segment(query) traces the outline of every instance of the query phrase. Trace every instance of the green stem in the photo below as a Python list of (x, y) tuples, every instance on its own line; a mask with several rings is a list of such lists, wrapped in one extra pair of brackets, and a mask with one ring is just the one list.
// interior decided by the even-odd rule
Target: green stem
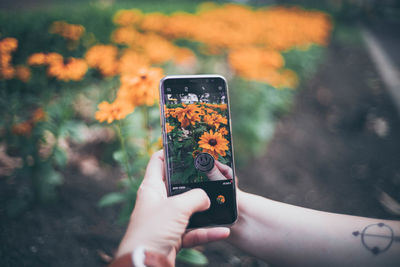
[(125, 139), (122, 134), (121, 129), (121, 121), (118, 121), (118, 125), (116, 126), (118, 135), (121, 145), (121, 147), (123, 151), (124, 160), (125, 166), (125, 170), (128, 176), (130, 182), (133, 183), (133, 178), (130, 172), (129, 167), (128, 153), (126, 148)]
[(143, 111), (143, 117), (144, 121), (143, 122), (143, 126), (146, 131), (145, 140), (144, 138), (145, 146), (145, 150), (148, 156), (149, 154), (150, 156), (150, 145), (151, 147), (150, 140), (150, 134), (151, 128), (150, 130), (149, 114), (149, 110), (148, 106), (143, 106), (142, 113)]

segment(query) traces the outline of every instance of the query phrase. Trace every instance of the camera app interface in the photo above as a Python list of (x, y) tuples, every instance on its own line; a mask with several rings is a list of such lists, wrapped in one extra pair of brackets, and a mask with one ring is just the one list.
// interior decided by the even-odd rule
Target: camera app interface
[(208, 79), (203, 78), (195, 79), (173, 79), (164, 81), (164, 105), (167, 159), (168, 170), (172, 195), (186, 191), (193, 188), (202, 188), (207, 192), (212, 203), (210, 212), (217, 212), (214, 217), (222, 216), (229, 217), (233, 216), (228, 210), (233, 208), (233, 167), (232, 150), (227, 92), (224, 80), (219, 78)]

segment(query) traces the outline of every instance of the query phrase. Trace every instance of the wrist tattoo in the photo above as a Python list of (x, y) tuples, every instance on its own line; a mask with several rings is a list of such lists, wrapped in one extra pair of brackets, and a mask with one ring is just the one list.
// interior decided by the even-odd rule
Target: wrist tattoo
[(375, 255), (377, 255), (386, 251), (392, 246), (393, 242), (400, 242), (400, 236), (395, 236), (393, 229), (387, 224), (380, 222), (382, 223), (371, 224), (367, 226), (361, 231), (355, 231), (351, 234), (356, 237), (360, 236), (362, 245), (368, 250)]

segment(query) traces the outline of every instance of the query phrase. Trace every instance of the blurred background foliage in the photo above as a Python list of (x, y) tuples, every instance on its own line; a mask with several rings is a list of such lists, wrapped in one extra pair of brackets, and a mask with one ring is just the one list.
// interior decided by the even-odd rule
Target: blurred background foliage
[[(54, 8), (35, 10), (1, 11), (0, 30), (3, 46), (12, 38), (16, 45), (11, 52), (4, 52), (3, 61), (11, 57), (10, 63), (2, 66), (3, 76), (1, 80), (2, 105), (1, 138), (8, 155), (22, 160), (10, 175), (24, 179), (31, 179), (32, 191), (23, 198), (44, 202), (55, 198), (55, 186), (62, 184), (62, 175), (60, 171), (68, 162), (68, 142), (85, 142), (84, 131), (99, 124), (94, 117), (97, 104), (104, 100), (110, 101), (116, 97), (119, 84), (117, 73), (104, 73), (99, 63), (111, 65), (115, 62), (90, 63), (89, 50), (97, 45), (104, 44), (116, 49), (119, 56), (130, 49), (140, 56), (141, 49), (134, 49), (140, 38), (148, 37), (143, 58), (150, 57), (143, 67), (157, 66), (162, 67), (164, 74), (194, 73), (219, 73), (228, 77), (231, 89), (233, 125), (233, 133), (238, 165), (245, 163), (248, 158), (262, 152), (265, 144), (272, 135), (275, 121), (290, 108), (292, 98), (299, 81), (304, 80), (314, 71), (323, 52), (323, 46), (330, 38), (330, 18), (319, 11), (308, 11), (297, 8), (270, 8), (208, 3), (195, 3), (188, 1), (170, 1), (166, 4), (139, 2), (134, 4), (134, 10), (124, 8), (132, 7), (131, 3), (100, 1), (84, 3), (80, 2), (66, 5), (62, 1)], [(155, 95), (153, 100), (148, 103), (133, 103), (130, 112), (137, 106), (135, 111), (112, 127), (102, 124), (104, 128), (115, 130), (114, 134), (128, 147), (111, 151), (113, 156), (103, 155), (106, 163), (112, 158), (114, 162), (121, 163), (129, 177), (140, 178), (150, 153), (156, 149), (160, 131), (158, 123), (158, 109)], [(265, 19), (282, 24), (282, 32), (271, 33), (270, 39), (251, 40), (259, 31), (245, 23), (259, 23)], [(195, 17), (208, 16), (216, 22), (220, 21), (222, 31), (235, 25), (245, 25), (241, 28), (230, 32), (203, 33), (211, 28), (207, 24), (197, 32), (190, 23), (198, 22)], [(297, 39), (293, 35), (291, 23), (302, 20), (306, 23), (313, 22), (316, 28), (322, 27), (322, 33), (314, 33), (297, 26)], [(102, 200), (102, 206), (122, 199), (110, 197)], [(153, 77), (152, 88), (144, 89), (154, 91), (161, 76)], [(59, 66), (50, 62), (52, 56), (63, 58)], [(83, 69), (80, 75), (78, 61), (75, 66), (71, 59), (82, 61)], [(135, 62), (131, 62), (131, 77), (135, 76)], [(100, 51), (93, 61), (99, 61), (103, 55)], [(14, 69), (10, 77), (6, 76), (7, 68)], [(258, 20), (251, 21), (251, 14), (259, 16)], [(222, 34), (221, 41), (216, 40), (216, 34)], [(288, 36), (276, 44), (273, 40)], [(254, 31), (246, 41), (244, 34), (249, 35), (249, 31)], [(235, 12), (239, 17), (231, 18), (231, 12)], [(283, 66), (291, 72), (285, 76)], [(67, 78), (69, 72), (78, 78)], [(232, 39), (236, 31), (240, 39)], [(22, 203), (10, 209), (11, 213)], [(186, 18), (189, 25), (182, 25)], [(264, 25), (267, 31), (272, 25)], [(148, 42), (154, 42), (154, 46), (148, 46)], [(159, 52), (163, 45), (168, 47)], [(267, 68), (269, 73), (260, 71)], [(49, 66), (46, 74), (45, 64)], [(282, 16), (281, 21), (275, 16)], [(173, 13), (177, 11), (190, 13)], [(168, 24), (159, 25), (161, 21)], [(116, 143), (111, 141), (110, 147)]]

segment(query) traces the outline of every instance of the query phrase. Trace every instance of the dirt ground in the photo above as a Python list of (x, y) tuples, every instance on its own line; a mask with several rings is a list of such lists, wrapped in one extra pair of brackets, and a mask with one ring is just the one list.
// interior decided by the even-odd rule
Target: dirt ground
[[(364, 47), (353, 45), (344, 45), (334, 40), (327, 51), (326, 59), (313, 79), (306, 83), (296, 97), (294, 106), (290, 113), (280, 120), (272, 140), (269, 144), (265, 155), (252, 161), (247, 168), (238, 170), (239, 184), (242, 190), (294, 205), (331, 212), (379, 218), (394, 219), (400, 220), (400, 215), (387, 210), (392, 206), (385, 201), (385, 193), (400, 203), (400, 118), (381, 80)], [(223, 241), (206, 247), (205, 251), (214, 266), (268, 266), (268, 264), (243, 254)]]
[[(388, 212), (381, 203), (383, 191), (400, 202), (400, 119), (366, 51), (360, 46), (344, 46), (333, 41), (327, 51), (326, 58), (315, 77), (304, 84), (297, 95), (291, 112), (279, 121), (275, 134), (264, 156), (254, 159), (244, 168), (238, 170), (239, 184), (243, 190), (288, 203), (326, 211), (381, 218), (400, 219), (400, 217)], [(99, 172), (83, 174), (72, 162), (65, 173), (65, 183), (60, 189), (60, 202), (44, 207), (32, 207), (29, 211), (14, 219), (6, 218), (4, 204), (14, 191), (13, 184), (6, 183), (5, 179), (0, 179), (0, 266), (106, 266), (105, 260), (116, 248), (125, 228), (116, 223), (118, 207), (99, 209), (96, 202), (108, 192), (117, 190), (116, 182), (120, 172), (114, 169), (103, 169)], [(268, 266), (267, 264), (237, 250), (225, 242), (218, 242), (201, 248), (207, 256), (211, 266)], [(98, 148), (76, 148), (90, 157), (98, 155)]]

